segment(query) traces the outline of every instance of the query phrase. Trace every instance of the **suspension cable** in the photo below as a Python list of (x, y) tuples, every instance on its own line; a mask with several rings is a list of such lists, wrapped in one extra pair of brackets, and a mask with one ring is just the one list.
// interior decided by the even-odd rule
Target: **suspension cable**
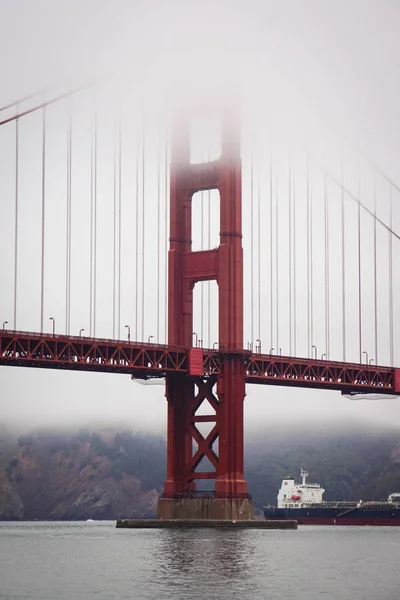
[(116, 133), (114, 130), (113, 164), (113, 293), (112, 312), (113, 334), (113, 339), (116, 339), (116, 277), (117, 279), (116, 270), (117, 241), (117, 163), (116, 140)]
[[(15, 331), (17, 327), (17, 308), (18, 274), (18, 234), (19, 200), (19, 120), (14, 121), (16, 125), (15, 130), (15, 221), (14, 244), (14, 302), (13, 327)], [(17, 109), (18, 111), (18, 104)]]
[(342, 238), (341, 240), (342, 244), (341, 252), (342, 250), (342, 332), (343, 354), (343, 361), (346, 362), (346, 283), (345, 260), (345, 220), (344, 197), (344, 169), (343, 156), (341, 162), (341, 181), (342, 185), (341, 192), (341, 216)]
[[(362, 359), (362, 292), (361, 249), (361, 202), (358, 202), (357, 226), (358, 240), (358, 292), (359, 290), (358, 299), (358, 323), (359, 345), (359, 361), (361, 365)], [(361, 187), (360, 166), (358, 161), (358, 197), (361, 198)]]
[(306, 201), (307, 223), (307, 237), (306, 241), (307, 247), (307, 317), (308, 325), (307, 329), (308, 345), (308, 356), (310, 357), (312, 347), (311, 324), (311, 302), (310, 283), (311, 279), (310, 250), (311, 229), (310, 220), (310, 181), (309, 160), (309, 156), (307, 153), (306, 164)]
[(67, 140), (67, 212), (66, 241), (66, 319), (65, 330), (67, 335), (70, 335), (71, 300), (71, 224), (72, 226), (71, 215), (72, 206), (71, 197), (71, 181), (72, 175), (71, 171), (72, 167), (72, 115), (71, 104), (69, 110), (69, 114)]
[(139, 171), (140, 153), (139, 135), (137, 135), (136, 159), (135, 172), (135, 176), (136, 180), (135, 185), (135, 228), (136, 226), (135, 235), (136, 248), (135, 257), (135, 340), (138, 341), (138, 312), (139, 290)]
[(378, 323), (377, 300), (377, 223), (376, 219), (377, 207), (377, 189), (376, 174), (374, 171), (374, 244), (373, 248), (374, 258), (374, 322), (375, 344), (375, 364), (379, 364), (378, 359)]
[[(19, 119), (25, 116), (37, 111), (45, 108), (50, 105), (67, 98), (85, 89), (94, 85), (94, 81), (89, 83), (85, 84), (64, 93), (56, 97), (38, 104), (31, 108), (21, 112), (18, 112), (10, 117), (7, 118), (0, 121), (0, 127), (6, 124)], [(13, 103), (11, 106), (15, 104)]]
[(288, 169), (288, 203), (289, 237), (288, 257), (289, 259), (288, 271), (289, 279), (289, 355), (292, 356), (292, 185), (291, 176), (292, 178), (291, 169), (291, 157), (289, 152)]
[[(394, 351), (393, 328), (393, 239), (392, 235), (388, 232), (389, 240), (389, 325), (390, 347), (390, 366), (394, 366)], [(392, 214), (393, 210), (392, 203), (392, 185), (389, 189), (390, 209), (390, 217), (389, 215), (390, 228), (392, 228)]]
[(293, 174), (293, 185), (292, 189), (293, 197), (293, 348), (294, 356), (296, 356), (297, 346), (297, 324), (296, 320), (297, 316), (297, 284), (296, 261), (296, 172), (294, 169)]
[(46, 164), (46, 109), (43, 107), (42, 118), (42, 179), (41, 184), (42, 188), (41, 227), (41, 287), (40, 318), (40, 330), (43, 334), (44, 320), (44, 277), (45, 257), (44, 253), (45, 249), (45, 210), (46, 188), (45, 174)]
[(257, 201), (258, 225), (257, 237), (258, 241), (258, 253), (257, 257), (258, 265), (258, 336), (260, 347), (259, 349), (261, 354), (261, 189), (260, 170), (258, 164), (258, 175), (257, 179), (258, 189)]
[(165, 272), (164, 274), (165, 282), (164, 286), (165, 300), (165, 343), (169, 342), (168, 341), (168, 221), (169, 223), (168, 214), (168, 173), (169, 163), (168, 156), (169, 158), (168, 147), (168, 129), (166, 129), (165, 138), (165, 178), (164, 182), (165, 208), (164, 216), (165, 228), (164, 236), (165, 236), (164, 242), (165, 244), (165, 264), (164, 268)]
[(142, 290), (141, 288), (142, 294), (141, 302), (142, 306), (142, 316), (141, 341), (144, 342), (145, 320), (145, 304), (144, 300), (145, 298), (145, 193), (146, 189), (145, 184), (145, 157), (146, 153), (145, 138), (144, 122), (143, 124), (142, 135)]
[(270, 347), (272, 353), (273, 343), (273, 184), (272, 153), (272, 149), (270, 149), (270, 163), (269, 167), (270, 175), (270, 188), (269, 193), (270, 215)]
[(330, 357), (330, 331), (329, 327), (330, 323), (330, 301), (329, 286), (330, 274), (329, 269), (330, 265), (329, 246), (329, 208), (328, 185), (328, 181), (325, 174), (324, 181), (324, 194), (325, 216), (325, 333), (326, 355), (328, 360)]
[(276, 279), (276, 353), (279, 354), (279, 173), (277, 170), (276, 177), (276, 193), (275, 202), (276, 200), (275, 213), (276, 222), (275, 247)]
[(118, 314), (117, 327), (118, 339), (121, 339), (121, 281), (122, 259), (122, 187), (122, 140), (121, 117), (121, 113), (119, 114), (118, 129), (118, 255), (119, 259), (118, 264)]
[(251, 271), (251, 277), (250, 312), (251, 336), (250, 334), (251, 342), (251, 349), (253, 349), (254, 337), (254, 309), (253, 302), (254, 280), (254, 175), (253, 152), (252, 141), (251, 139), (250, 162), (250, 222), (251, 230), (250, 241), (251, 245), (250, 249)]
[(160, 182), (161, 174), (161, 156), (160, 158), (161, 151), (160, 134), (157, 140), (158, 147), (157, 148), (157, 325), (156, 338), (158, 343), (160, 343), (160, 287), (161, 283), (160, 278), (160, 265), (161, 237), (161, 180)]

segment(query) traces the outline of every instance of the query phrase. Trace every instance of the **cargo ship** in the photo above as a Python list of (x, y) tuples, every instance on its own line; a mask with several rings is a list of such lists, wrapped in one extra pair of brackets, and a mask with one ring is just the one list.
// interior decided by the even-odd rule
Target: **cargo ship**
[(264, 506), (264, 517), (269, 520), (296, 520), (298, 524), (317, 525), (339, 525), (358, 526), (362, 525), (377, 526), (400, 526), (400, 492), (390, 494), (387, 501), (382, 502), (368, 501), (323, 501), (322, 495), (325, 491), (318, 483), (307, 483), (308, 471), (301, 470), (302, 483), (298, 484), (290, 477), (284, 478), (277, 498), (277, 506), (269, 505)]

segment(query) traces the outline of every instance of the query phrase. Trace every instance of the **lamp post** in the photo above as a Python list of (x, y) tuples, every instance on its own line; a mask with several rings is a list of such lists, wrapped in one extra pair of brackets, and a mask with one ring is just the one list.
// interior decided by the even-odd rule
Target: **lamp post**
[(312, 345), (312, 349), (314, 349), (314, 358), (317, 359), (317, 347), (314, 345)]
[(367, 356), (366, 357), (366, 363), (367, 365), (369, 361), (368, 360), (368, 353), (367, 351), (363, 351), (363, 355)]
[(269, 354), (271, 355), (273, 353), (274, 349), (273, 346), (271, 349), (270, 347)]
[(79, 336), (81, 337), (82, 336), (82, 332), (86, 331), (84, 330), (86, 329), (82, 328), (79, 330)]
[(323, 353), (321, 356), (321, 360), (324, 360), (324, 357), (326, 357), (326, 353)]
[(257, 340), (255, 341), (259, 343), (258, 349), (259, 347), (259, 352), (261, 355), (261, 341), (260, 339), (256, 339)]
[(52, 321), (52, 334), (55, 335), (55, 319), (54, 317), (50, 317), (49, 320)]
[(198, 336), (196, 332), (193, 332), (192, 335), (193, 336), (195, 337), (195, 347), (199, 346), (198, 345)]
[(375, 361), (374, 360), (372, 357), (369, 361), (369, 364), (371, 364)]
[(150, 345), (151, 342), (151, 338), (152, 340), (154, 336), (152, 335), (151, 334), (148, 338), (148, 342)]
[(213, 345), (213, 350), (218, 349), (218, 342), (214, 342)]
[(125, 327), (128, 331), (127, 335), (128, 341), (130, 341), (131, 335), (131, 329), (129, 325), (125, 325)]
[(7, 320), (5, 321), (3, 321), (3, 330), (5, 330), (5, 325), (9, 323), (8, 322)]

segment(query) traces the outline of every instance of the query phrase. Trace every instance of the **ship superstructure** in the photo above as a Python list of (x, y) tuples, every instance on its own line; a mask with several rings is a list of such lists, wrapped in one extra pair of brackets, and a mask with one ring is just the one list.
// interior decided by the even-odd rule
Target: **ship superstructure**
[(283, 479), (282, 484), (277, 497), (277, 504), (278, 508), (298, 508), (307, 505), (322, 503), (322, 496), (325, 491), (318, 483), (307, 483), (308, 472), (301, 469), (302, 484), (295, 483), (295, 480), (289, 477)]

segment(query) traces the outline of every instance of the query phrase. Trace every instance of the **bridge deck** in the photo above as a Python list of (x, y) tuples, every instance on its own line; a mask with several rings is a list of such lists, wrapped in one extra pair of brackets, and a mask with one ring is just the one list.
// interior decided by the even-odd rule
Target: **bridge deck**
[[(230, 353), (218, 350), (179, 347), (106, 339), (47, 334), (6, 330), (0, 330), (0, 365), (71, 370), (124, 373), (138, 379), (161, 378), (170, 373), (210, 376), (219, 374), (224, 360)], [(303, 358), (258, 354), (243, 350), (245, 377), (246, 383), (339, 390), (343, 392), (371, 392), (391, 394), (400, 393), (400, 369), (370, 365)], [(202, 373), (192, 371), (192, 364), (197, 363), (190, 358), (193, 353), (202, 360)]]

